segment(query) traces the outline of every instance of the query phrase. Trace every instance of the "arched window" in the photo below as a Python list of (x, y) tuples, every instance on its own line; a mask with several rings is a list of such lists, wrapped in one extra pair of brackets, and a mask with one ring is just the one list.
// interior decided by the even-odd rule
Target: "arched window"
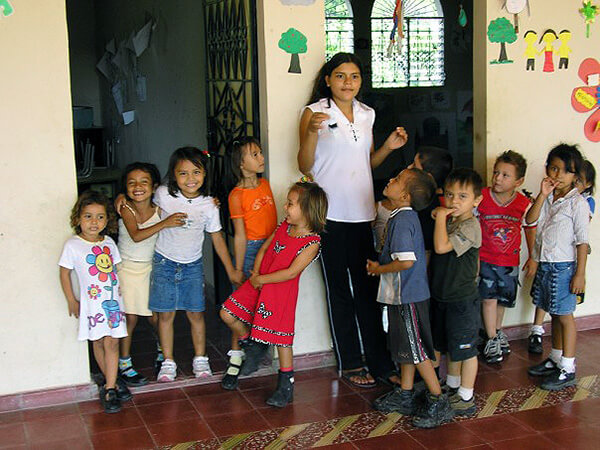
[(338, 52), (348, 52), (352, 53), (354, 48), (353, 19), (353, 11), (349, 0), (325, 0), (325, 21), (326, 43), (326, 60)]
[[(372, 65), (372, 87), (377, 88), (427, 86), (443, 86), (445, 78), (444, 65), (444, 26), (443, 11), (439, 0), (375, 0), (371, 13)], [(390, 45), (392, 30), (394, 26), (394, 13), (396, 6), (401, 3), (403, 20), (402, 28), (404, 37), (401, 41), (401, 49), (398, 48), (398, 31), (394, 35), (396, 42)]]

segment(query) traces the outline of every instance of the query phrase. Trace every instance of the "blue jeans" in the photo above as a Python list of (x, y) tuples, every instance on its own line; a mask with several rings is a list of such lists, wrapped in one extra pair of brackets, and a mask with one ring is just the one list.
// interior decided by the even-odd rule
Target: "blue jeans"
[(250, 277), (250, 271), (253, 269), (255, 260), (258, 252), (262, 245), (265, 241), (265, 239), (260, 240), (248, 240), (246, 243), (246, 249), (244, 259), (243, 268), (243, 272), (246, 277)]
[(570, 292), (570, 283), (575, 271), (576, 266), (575, 262), (559, 262), (555, 263), (547, 262), (540, 262), (532, 285), (531, 294), (534, 304), (538, 307), (550, 314), (559, 315), (570, 315), (575, 311), (576, 303), (576, 295)]
[(153, 259), (153, 266), (150, 283), (149, 310), (159, 312), (169, 312), (180, 310), (195, 312), (205, 312), (204, 280), (202, 258), (190, 263), (177, 263), (155, 252)]

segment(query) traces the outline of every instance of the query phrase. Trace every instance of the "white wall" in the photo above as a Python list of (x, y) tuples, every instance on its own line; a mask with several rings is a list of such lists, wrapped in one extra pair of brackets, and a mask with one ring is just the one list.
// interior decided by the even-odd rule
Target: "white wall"
[[(600, 144), (588, 141), (583, 134), (583, 125), (588, 115), (575, 112), (571, 106), (570, 98), (573, 88), (583, 85), (577, 74), (580, 61), (590, 56), (599, 59), (600, 27), (594, 25), (590, 39), (586, 38), (584, 22), (578, 11), (581, 6), (580, 2), (555, 0), (530, 2), (532, 6), (532, 13), (530, 18), (526, 12), (520, 15), (520, 30), (517, 41), (507, 46), (508, 57), (514, 60), (514, 64), (490, 65), (489, 61), (498, 58), (501, 44), (489, 42), (485, 36), (489, 22), (499, 17), (508, 17), (512, 22), (512, 17), (501, 9), (502, 2), (488, 0), (487, 3), (475, 1), (475, 53), (474, 80), (476, 97), (475, 124), (476, 167), (483, 173), (486, 168), (488, 183), (496, 156), (503, 151), (511, 149), (524, 155), (529, 163), (524, 187), (537, 195), (544, 172), (545, 159), (551, 148), (561, 142), (579, 144), (581, 150), (596, 167), (600, 169)], [(571, 46), (572, 51), (568, 70), (558, 70), (558, 59), (555, 55), (555, 73), (543, 73), (543, 54), (536, 59), (536, 71), (526, 72), (524, 52), (526, 45), (522, 38), (526, 31), (532, 29), (538, 33), (538, 41), (544, 31), (550, 28), (558, 32), (566, 28), (572, 32)], [(576, 316), (600, 313), (599, 297), (600, 279), (596, 275), (595, 267), (598, 262), (598, 252), (593, 252), (588, 259), (586, 297), (585, 303), (577, 308)], [(525, 282), (521, 290), (516, 309), (508, 311), (505, 323), (510, 324), (527, 323), (531, 321), (533, 310), (529, 294), (530, 282)], [(597, 218), (591, 224), (591, 244), (594, 249), (600, 241), (600, 224)]]
[[(280, 217), (282, 217), (284, 200), (290, 185), (301, 177), (297, 164), (298, 138), (298, 126), (301, 109), (307, 103), (315, 76), (324, 62), (324, 9), (323, 0), (318, 0), (311, 6), (285, 6), (275, 0), (263, 0), (258, 2), (259, 71), (261, 113), (261, 140), (268, 154), (268, 177), (273, 190)], [(296, 354), (327, 350), (331, 348), (324, 287), (319, 263), (313, 263), (306, 269), (301, 278), (296, 318), (296, 334), (294, 348)], [(280, 36), (291, 27), (296, 28), (306, 36), (308, 52), (299, 55), (302, 74), (291, 74), (287, 72), (291, 55), (278, 48)]]
[(0, 176), (4, 192), (0, 205), (0, 285), (3, 291), (1, 306), (3, 325), (0, 330), (0, 395), (17, 392), (89, 382), (87, 344), (76, 341), (77, 320), (68, 317), (66, 302), (59, 286), (57, 262), (64, 242), (71, 232), (68, 225), (70, 210), (76, 198), (76, 187), (73, 151), (66, 16), (64, 0), (47, 0), (43, 2), (12, 0), (14, 14), (0, 19), (0, 77), (3, 87), (0, 109), (0, 133), (2, 137)]

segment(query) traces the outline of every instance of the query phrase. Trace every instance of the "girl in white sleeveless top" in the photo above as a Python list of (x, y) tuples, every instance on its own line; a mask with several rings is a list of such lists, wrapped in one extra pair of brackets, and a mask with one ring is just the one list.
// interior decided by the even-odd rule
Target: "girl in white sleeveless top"
[[(393, 150), (403, 146), (408, 139), (404, 128), (398, 127), (389, 136), (381, 148), (375, 150), (372, 132), (375, 116), (374, 110), (356, 99), (362, 83), (362, 64), (354, 54), (337, 53), (322, 67), (316, 80), (309, 105), (304, 108), (300, 123), (300, 146), (298, 158), (300, 172), (311, 176), (327, 193), (329, 204), (326, 230), (322, 238), (323, 267), (328, 289), (328, 299), (334, 344), (340, 370), (349, 382), (360, 387), (374, 387), (376, 376), (390, 382), (399, 383), (386, 346), (379, 308), (375, 301), (378, 280), (367, 276), (366, 259), (375, 257), (370, 223), (375, 217), (372, 174), (371, 170), (381, 164)], [(356, 322), (358, 321), (368, 369), (364, 365)]]
[[(118, 246), (122, 261), (118, 269), (127, 321), (128, 336), (120, 340), (119, 375), (129, 386), (139, 386), (147, 384), (148, 380), (134, 369), (130, 354), (133, 332), (140, 316), (146, 317), (155, 330), (157, 326), (157, 316), (148, 309), (150, 276), (155, 245), (160, 229), (185, 225), (185, 213), (176, 213), (161, 221), (158, 213), (158, 207), (152, 203), (152, 195), (160, 183), (160, 173), (154, 164), (135, 162), (125, 168), (122, 183), (126, 201), (120, 201), (119, 239)], [(162, 352), (157, 342), (158, 355), (157, 360), (162, 360)]]

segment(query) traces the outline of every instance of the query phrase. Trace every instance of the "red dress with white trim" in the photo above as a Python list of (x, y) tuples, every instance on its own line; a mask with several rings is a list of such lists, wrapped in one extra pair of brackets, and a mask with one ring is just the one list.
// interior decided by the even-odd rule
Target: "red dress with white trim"
[[(250, 338), (256, 341), (278, 346), (292, 346), (294, 334), (295, 314), (298, 293), (299, 275), (292, 279), (278, 283), (272, 283), (264, 284), (260, 290), (254, 288), (249, 281), (244, 282), (238, 289), (229, 296), (222, 306), (227, 312), (241, 321), (251, 326)], [(295, 258), (307, 247), (311, 245), (320, 245), (320, 236), (316, 234), (311, 234), (298, 237), (289, 236), (290, 225), (287, 221), (283, 221), (276, 230), (272, 241), (264, 255), (259, 271), (261, 275), (271, 273), (289, 268)]]

